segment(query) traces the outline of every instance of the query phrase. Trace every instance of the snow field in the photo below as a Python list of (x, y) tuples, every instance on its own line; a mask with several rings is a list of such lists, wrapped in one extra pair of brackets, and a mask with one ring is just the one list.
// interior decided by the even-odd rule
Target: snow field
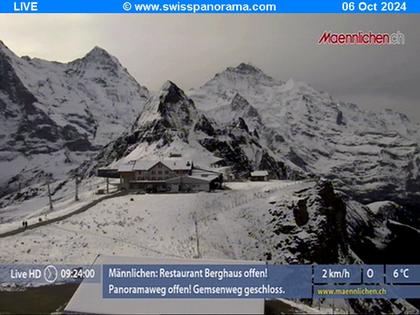
[(196, 257), (198, 253), (195, 220), (197, 227), (201, 257), (212, 258), (226, 258), (249, 259), (261, 255), (261, 248), (255, 248), (257, 230), (264, 229), (266, 211), (270, 205), (267, 201), (275, 196), (290, 198), (294, 191), (311, 184), (304, 182), (274, 181), (263, 183), (228, 183), (232, 190), (221, 191), (216, 193), (127, 195), (106, 200), (86, 211), (59, 222), (40, 227), (17, 235), (1, 239), (0, 244), (0, 263), (91, 263), (98, 254), (108, 255), (178, 257), (189, 258)]

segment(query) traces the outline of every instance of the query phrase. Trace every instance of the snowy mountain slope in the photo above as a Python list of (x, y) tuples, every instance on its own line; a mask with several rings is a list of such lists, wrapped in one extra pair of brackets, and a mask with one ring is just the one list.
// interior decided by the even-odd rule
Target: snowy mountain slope
[(287, 171), (281, 162), (274, 159), (271, 150), (260, 145), (257, 136), (251, 133), (248, 127), (243, 120), (233, 121), (230, 125), (221, 127), (215, 120), (210, 119), (195, 107), (194, 102), (186, 96), (184, 92), (172, 82), (168, 81), (162, 86), (161, 90), (146, 103), (142, 112), (137, 119), (130, 131), (105, 147), (92, 163), (86, 163), (80, 172), (86, 174), (94, 174), (94, 170), (99, 166), (105, 166), (116, 167), (120, 163), (142, 158), (168, 158), (172, 154), (181, 154), (184, 159), (193, 160), (195, 164), (204, 167), (210, 167), (212, 163), (217, 161), (222, 165), (232, 167), (234, 173), (239, 176), (248, 176), (250, 171), (261, 167), (268, 168), (278, 177), (285, 177)]
[[(260, 137), (260, 142), (266, 145), (276, 154), (276, 158), (283, 159), (286, 164), (291, 163), (305, 172), (327, 177), (334, 180), (336, 186), (352, 194), (362, 201), (367, 202), (387, 199), (409, 204), (420, 204), (420, 137), (419, 126), (411, 122), (405, 115), (387, 110), (381, 113), (366, 112), (353, 104), (339, 103), (326, 93), (317, 91), (307, 84), (291, 80), (284, 82), (273, 79), (263, 73), (260, 69), (248, 64), (241, 64), (235, 68), (229, 68), (218, 74), (200, 88), (192, 90), (188, 93), (199, 108), (206, 112), (208, 116), (226, 121), (241, 117), (255, 128)], [(231, 105), (239, 95), (243, 103), (251, 105), (257, 111), (246, 112), (242, 109), (237, 110)], [(261, 125), (255, 122), (255, 117), (261, 118)]]
[[(198, 256), (209, 259), (237, 259), (270, 261), (274, 263), (355, 263), (358, 258), (351, 250), (353, 245), (348, 240), (357, 238), (349, 228), (349, 223), (357, 231), (366, 228), (364, 220), (357, 222), (351, 219), (353, 211), (364, 213), (367, 209), (355, 201), (351, 208), (332, 188), (329, 182), (297, 181), (272, 181), (268, 182), (245, 182), (229, 183), (230, 190), (213, 193), (181, 194), (148, 194), (123, 196), (106, 200), (87, 211), (58, 222), (6, 238), (0, 244), (0, 263), (59, 263), (90, 264), (98, 254), (106, 255), (192, 258)], [(376, 300), (365, 301), (353, 300), (352, 304), (361, 314), (372, 313), (371, 308), (378, 304)], [(383, 300), (379, 309), (388, 309), (394, 304)], [(410, 306), (405, 303), (401, 303), (400, 310)]]
[(84, 57), (68, 63), (51, 62), (35, 58), (24, 57), (19, 58), (0, 41), (0, 167), (1, 171), (0, 196), (46, 178), (62, 178), (68, 171), (93, 155), (99, 148), (117, 137), (129, 127), (149, 96), (148, 90), (137, 83), (115, 57), (111, 56), (103, 49), (96, 47)]

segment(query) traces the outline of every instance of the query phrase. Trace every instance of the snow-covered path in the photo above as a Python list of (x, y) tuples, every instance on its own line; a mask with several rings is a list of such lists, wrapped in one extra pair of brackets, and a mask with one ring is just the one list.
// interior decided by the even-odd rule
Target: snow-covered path
[(49, 215), (38, 215), (38, 221), (36, 220), (37, 216), (32, 216), (31, 219), (27, 220), (28, 224), (26, 228), (21, 227), (16, 224), (12, 225), (10, 224), (6, 227), (10, 228), (3, 227), (4, 232), (0, 230), (0, 238), (6, 237), (18, 234), (26, 231), (34, 229), (56, 222), (64, 220), (74, 215), (84, 212), (100, 203), (101, 201), (118, 196), (123, 194), (122, 192), (119, 192), (99, 197), (90, 202), (88, 201), (84, 201), (77, 203), (71, 207), (67, 208), (63, 211), (57, 211)]

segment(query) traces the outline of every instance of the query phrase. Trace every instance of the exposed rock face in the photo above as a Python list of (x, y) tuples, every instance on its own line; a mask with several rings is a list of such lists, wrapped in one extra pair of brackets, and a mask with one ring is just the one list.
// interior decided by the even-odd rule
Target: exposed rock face
[[(420, 263), (420, 256), (413, 252), (411, 245), (420, 241), (420, 231), (408, 225), (400, 223), (392, 219), (398, 211), (390, 209), (390, 207), (401, 207), (393, 203), (385, 203), (381, 206), (375, 205), (375, 211), (335, 191), (330, 181), (322, 180), (315, 185), (308, 184), (307, 188), (297, 191), (288, 199), (278, 199), (269, 211), (272, 218), (268, 228), (272, 233), (272, 239), (277, 241), (276, 246), (279, 250), (278, 256), (272, 252), (273, 259), (290, 263), (336, 263), (343, 262), (352, 263), (360, 259), (366, 263)], [(389, 210), (389, 214), (377, 210), (383, 207)], [(284, 256), (288, 258), (284, 261)]]
[(238, 123), (234, 126), (245, 131), (249, 133), (249, 129), (245, 121), (242, 117), (241, 117), (238, 118)]
[[(265, 247), (264, 257), (277, 263), (306, 263), (329, 264), (376, 263), (380, 264), (389, 263), (404, 263), (404, 256), (401, 251), (410, 251), (410, 260), (405, 262), (413, 261), (413, 248), (402, 244), (416, 244), (420, 241), (418, 231), (409, 227), (386, 218), (386, 214), (381, 211), (374, 213), (367, 207), (335, 191), (330, 181), (321, 180), (316, 183), (306, 182), (303, 189), (295, 190), (292, 196), (285, 198), (279, 197), (269, 210), (268, 225), (264, 231), (252, 231), (261, 239), (265, 238), (265, 244), (272, 247)], [(355, 312), (359, 314), (409, 313), (414, 315), (419, 311), (403, 300), (394, 301), (375, 299), (364, 300), (353, 299), (345, 302)], [(393, 203), (383, 203), (386, 208), (392, 207)], [(396, 212), (391, 210), (389, 215), (393, 217)]]
[(396, 221), (397, 220), (404, 220), (404, 208), (392, 202), (380, 202), (372, 204), (367, 207), (361, 206), (350, 199), (346, 202), (351, 211), (348, 212), (347, 219), (348, 222), (347, 227), (350, 237), (349, 242), (354, 250), (364, 262), (369, 263), (391, 264), (396, 263), (400, 264), (405, 263), (420, 263), (420, 254), (416, 251), (412, 251), (412, 244), (420, 242), (420, 231), (412, 226)]
[(299, 173), (292, 170), (288, 169), (282, 161), (279, 161), (272, 157), (273, 156), (267, 153), (269, 152), (264, 152), (262, 156), (259, 164), (257, 169), (264, 170), (269, 170), (269, 175), (271, 178), (282, 179), (301, 179), (303, 178)]
[(295, 218), (295, 221), (298, 226), (302, 226), (308, 223), (309, 217), (309, 215), (307, 209), (307, 203), (306, 205), (307, 200), (305, 199), (300, 199), (294, 207), (293, 209), (293, 213)]
[(64, 179), (68, 171), (78, 166), (83, 161), (91, 158), (105, 144), (113, 140), (129, 127), (149, 96), (147, 89), (139, 85), (121, 65), (117, 59), (97, 46), (84, 57), (68, 63), (51, 62), (35, 58), (24, 57), (20, 59), (0, 41), (0, 160), (1, 176), (0, 183), (0, 197), (33, 184), (44, 182), (47, 178), (56, 179)]
[(202, 115), (199, 120), (195, 125), (194, 131), (201, 131), (205, 133), (205, 134), (209, 136), (213, 136), (217, 133), (216, 132), (210, 121), (209, 121), (205, 115)]
[(274, 239), (278, 238), (278, 242), (276, 246), (278, 253), (272, 253), (273, 259), (283, 261), (286, 256), (286, 263), (337, 263), (345, 261), (349, 261), (354, 258), (348, 256), (348, 249), (346, 225), (346, 205), (339, 196), (337, 196), (330, 182), (320, 182), (319, 184), (300, 191), (296, 191), (292, 200), (278, 201), (270, 211), (272, 218), (269, 229), (272, 229), (275, 235)]

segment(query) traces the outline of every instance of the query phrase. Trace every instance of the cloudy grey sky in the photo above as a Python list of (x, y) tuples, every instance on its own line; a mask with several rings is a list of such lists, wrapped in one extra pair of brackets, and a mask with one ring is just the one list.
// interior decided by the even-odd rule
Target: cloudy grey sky
[[(420, 18), (415, 15), (398, 16), (302, 15), (124, 15), (2, 15), (0, 19), (0, 37), (16, 54), (60, 61), (70, 61), (83, 55), (96, 45), (101, 46), (117, 57), (139, 82), (151, 89), (157, 89), (167, 79), (172, 80), (185, 89), (200, 85), (228, 66), (233, 66), (243, 62), (250, 62), (277, 79), (286, 80), (290, 78), (306, 81), (316, 88), (328, 92), (338, 99), (354, 102), (365, 108), (373, 109), (390, 108), (406, 113), (414, 120), (420, 122)], [(355, 32), (359, 31), (390, 32), (402, 31), (406, 37), (405, 46), (369, 47), (342, 47), (320, 46), (316, 43), (325, 29), (334, 32)]]

